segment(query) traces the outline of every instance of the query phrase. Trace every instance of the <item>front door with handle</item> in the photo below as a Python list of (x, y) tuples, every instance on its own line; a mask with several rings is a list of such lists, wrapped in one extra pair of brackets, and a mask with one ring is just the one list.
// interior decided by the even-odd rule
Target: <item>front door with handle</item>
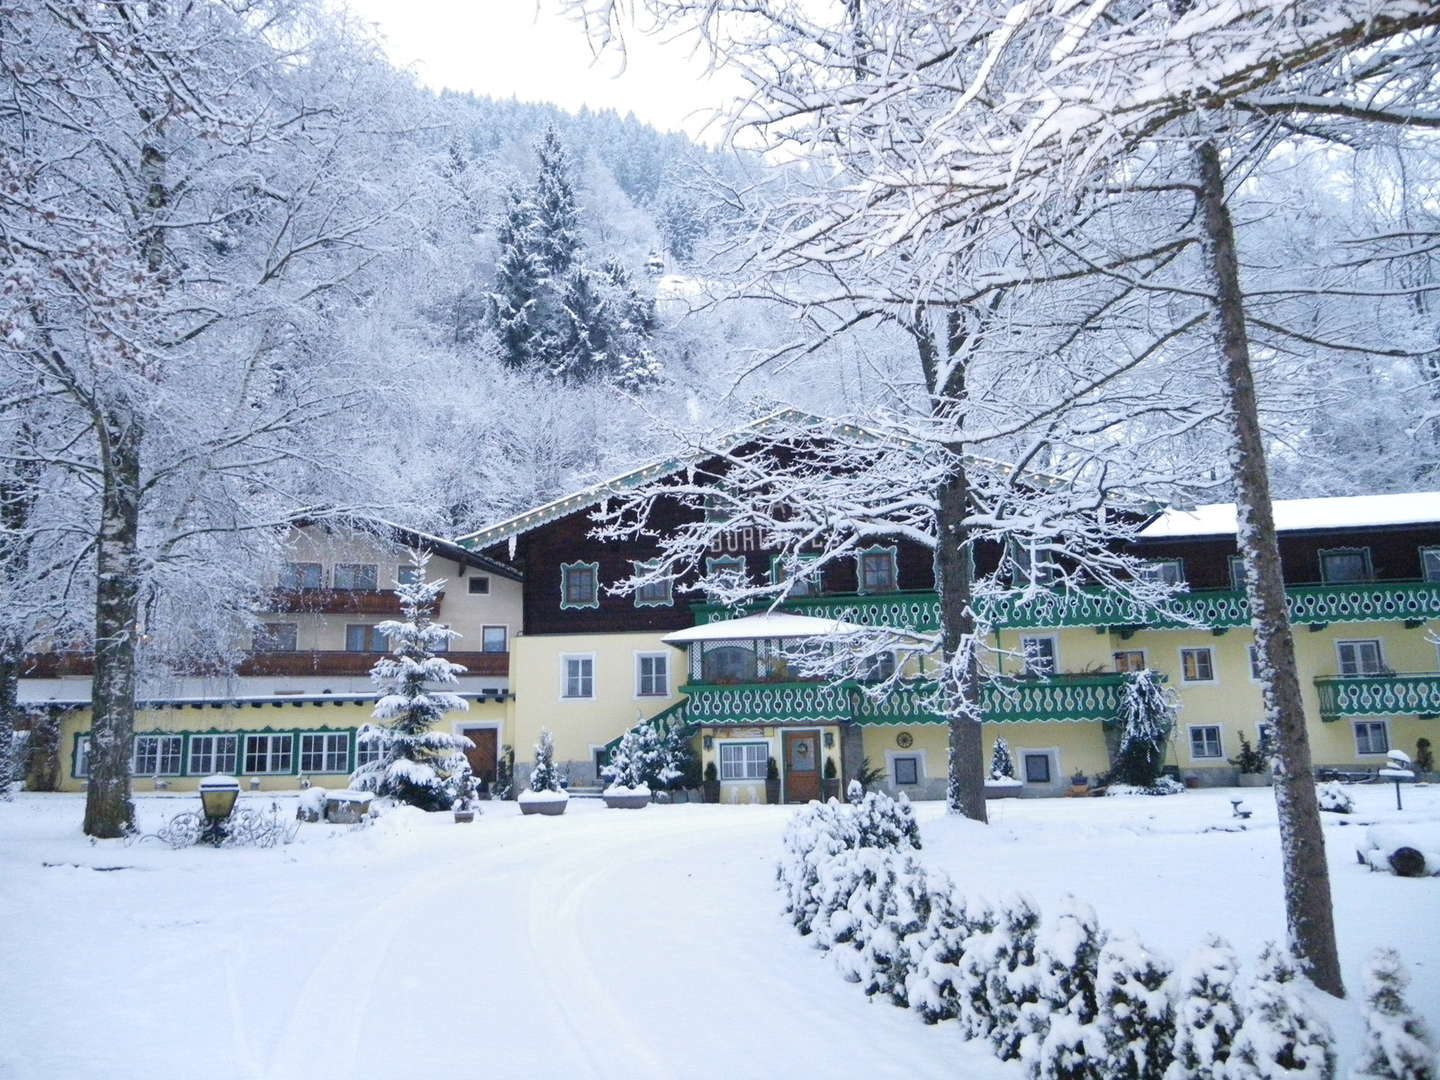
[(815, 732), (785, 732), (783, 738), (785, 773), (785, 801), (789, 803), (804, 803), (820, 797), (820, 768), (819, 735)]

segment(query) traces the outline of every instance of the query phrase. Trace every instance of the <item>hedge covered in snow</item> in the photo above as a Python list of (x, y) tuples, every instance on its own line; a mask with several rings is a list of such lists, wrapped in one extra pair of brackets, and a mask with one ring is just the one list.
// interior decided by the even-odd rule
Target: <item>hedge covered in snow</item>
[[(790, 819), (776, 876), (787, 913), (797, 930), (830, 954), (843, 976), (870, 994), (915, 1011), (927, 1024), (954, 1020), (966, 1039), (984, 1039), (1001, 1060), (1018, 1060), (1031, 1080), (1333, 1080), (1336, 1068), (1332, 1034), (1310, 1001), (1310, 990), (1285, 952), (1268, 946), (1242, 986), (1235, 954), (1223, 940), (1213, 937), (1177, 971), (1135, 939), (1106, 935), (1091, 909), (1072, 898), (1048, 921), (1028, 898), (1016, 895), (996, 905), (961, 897), (946, 875), (926, 868), (919, 858), (920, 840), (909, 801), (872, 791), (855, 804), (812, 803)], [(1436, 1080), (1435, 1057), (1423, 1030), (1400, 996), (1405, 981), (1395, 954), (1378, 955), (1367, 981), (1365, 1076)]]

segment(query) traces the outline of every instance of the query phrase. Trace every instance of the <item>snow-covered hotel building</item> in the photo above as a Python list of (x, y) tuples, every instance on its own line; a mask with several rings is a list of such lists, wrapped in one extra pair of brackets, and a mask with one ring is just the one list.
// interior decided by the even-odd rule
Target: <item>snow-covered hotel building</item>
[[(461, 687), (473, 708), (446, 719), (478, 743), (471, 760), (481, 776), (493, 777), (498, 753), (513, 746), (522, 776), (539, 730), (549, 728), (574, 786), (591, 785), (609, 744), (638, 722), (690, 729), (703, 764), (716, 763), (723, 802), (764, 800), (767, 761), (776, 760), (785, 802), (816, 797), (829, 762), (844, 782), (865, 759), (886, 771), (888, 786), (925, 799), (943, 796), (947, 727), (903, 689), (878, 704), (853, 686), (796, 678), (779, 643), (841, 622), (934, 630), (938, 616), (930, 552), (902, 538), (826, 567), (819, 585), (764, 614), (729, 611), (660, 585), (622, 596), (607, 589), (657, 554), (654, 538), (623, 543), (595, 538), (591, 514), (610, 496), (682, 469), (704, 474), (703, 462), (671, 460), (652, 464), (449, 542), (422, 537), (435, 554), (431, 572), (450, 579), (438, 618), (463, 634), (453, 658), (471, 668)], [(1259, 743), (1262, 704), (1236, 550), (1233, 506), (1158, 512), (1140, 531), (1133, 548), (1166, 577), (1186, 583), (1185, 621), (1146, 619), (1120, 598), (1099, 592), (1074, 598), (1045, 620), (1016, 617), (995, 632), (1000, 670), (1016, 675), (1029, 655), (1040, 666), (1005, 695), (987, 695), (986, 753), (1001, 734), (1010, 745), (1025, 794), (1061, 794), (1076, 772), (1094, 778), (1110, 766), (1123, 673), (1143, 666), (1163, 674), (1182, 704), (1168, 759), (1179, 773), (1205, 783), (1234, 782), (1241, 737)], [(133, 764), (140, 791), (157, 782), (180, 789), (221, 768), (265, 788), (293, 786), (303, 777), (334, 787), (356, 763), (355, 729), (367, 719), (373, 695), (364, 676), (382, 648), (366, 627), (398, 610), (383, 583), (404, 570), (403, 548), (416, 534), (350, 537), (313, 528), (301, 531), (254, 653), (227, 680), (196, 682), (141, 711)], [(1277, 502), (1282, 558), (1315, 763), (1349, 769), (1376, 768), (1392, 746), (1414, 754), (1419, 737), (1440, 738), (1440, 492)], [(61, 786), (84, 785), (85, 672), (70, 685), (64, 657), (37, 657), (23, 688), (28, 702), (63, 710)], [(771, 557), (754, 535), (737, 528), (715, 555), (759, 581), (772, 572)], [(659, 501), (649, 524), (659, 534), (697, 512)]]

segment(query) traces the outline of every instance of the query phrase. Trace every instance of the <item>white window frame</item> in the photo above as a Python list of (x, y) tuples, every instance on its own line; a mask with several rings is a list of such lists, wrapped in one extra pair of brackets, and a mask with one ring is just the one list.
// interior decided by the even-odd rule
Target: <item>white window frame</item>
[[(1385, 757), (1393, 745), (1388, 720), (1381, 718), (1361, 718), (1352, 721), (1352, 731), (1357, 757)], [(1378, 727), (1383, 734), (1385, 742), (1385, 749), (1379, 750), (1366, 750), (1361, 748), (1361, 727), (1368, 729)]]
[[(293, 733), (289, 732), (274, 733), (262, 732), (251, 732), (244, 735), (243, 752), (240, 763), (244, 775), (293, 775), (296, 760)], [(265, 768), (250, 770), (250, 743), (252, 739), (266, 739), (263, 759)], [(286, 746), (289, 752), (283, 755), (289, 759), (284, 768), (273, 767)]]
[[(301, 732), (298, 761), (298, 772), (303, 775), (342, 774), (350, 772), (350, 732), (346, 732)], [(307, 768), (306, 763), (307, 756), (319, 756), (322, 768)], [(307, 750), (307, 740), (320, 739), (320, 748), (316, 750)], [(341, 763), (338, 768), (332, 768), (337, 753)]]
[(1227, 555), (1227, 566), (1232, 590), (1242, 592), (1246, 591), (1246, 577), (1244, 556), (1237, 554)]
[[(486, 624), (482, 626), (482, 632), (480, 638), (482, 652), (509, 652), (508, 646), (510, 637), (508, 624)], [(500, 630), (504, 635), (504, 642), (505, 648), (500, 650), (492, 650), (487, 648), (485, 639), (487, 632), (492, 630)]]
[[(420, 583), (425, 581), (423, 568), (412, 564), (406, 563), (398, 565), (395, 577), (396, 586), (401, 586)], [(407, 581), (408, 576), (411, 580)]]
[[(1058, 747), (1044, 748), (1031, 748), (1017, 747), (1012, 751), (1014, 763), (1023, 785), (1031, 787), (1052, 787), (1058, 784), (1061, 776), (1060, 767), (1060, 752)], [(1025, 765), (1026, 755), (1043, 756), (1047, 758), (1051, 778), (1047, 781), (1031, 781), (1027, 779)]]
[[(669, 653), (658, 651), (635, 651), (634, 659), (635, 683), (634, 681), (635, 699), (640, 700), (664, 699), (671, 696), (671, 674), (672, 670), (671, 657)], [(662, 691), (649, 693), (643, 692), (644, 678), (643, 672), (644, 660), (661, 660), (664, 664), (663, 683)]]
[[(1140, 575), (1143, 580), (1151, 582), (1160, 582), (1173, 585), (1183, 585), (1186, 581), (1183, 557), (1170, 557), (1147, 560), (1140, 570)], [(1174, 580), (1167, 579), (1165, 572), (1167, 568), (1174, 568)]]
[(354, 766), (356, 771), (362, 767), (380, 759), (387, 750), (381, 739), (361, 740), (357, 729), (355, 740)]
[[(237, 733), (203, 733), (190, 735), (188, 751), (188, 767), (191, 775), (205, 776), (214, 774), (225, 775), (236, 775), (240, 758), (240, 741)], [(197, 756), (202, 752), (201, 748), (202, 740), (210, 743), (209, 749), (204, 751), (210, 758), (209, 766), (204, 768), (197, 764)], [(228, 752), (221, 749), (221, 743), (228, 740), (230, 746)], [(222, 768), (227, 759), (229, 764), (228, 768)]]
[[(907, 749), (887, 749), (885, 753), (886, 767), (893, 786), (901, 788), (919, 787), (924, 784), (929, 777), (927, 763), (926, 751), (913, 748)], [(896, 775), (896, 763), (898, 759), (912, 759), (916, 760), (917, 777), (914, 784), (901, 784)]]
[(1259, 684), (1262, 680), (1259, 673), (1260, 667), (1259, 649), (1257, 643), (1251, 642), (1246, 646), (1247, 667), (1250, 683)]
[[(1183, 646), (1178, 649), (1179, 674), (1180, 682), (1185, 685), (1213, 685), (1219, 682), (1215, 650), (1213, 646)], [(1208, 679), (1201, 678), (1191, 679), (1186, 677), (1185, 658), (1187, 652), (1206, 652), (1209, 657), (1210, 675)]]
[[(565, 702), (592, 701), (596, 700), (596, 652), (585, 653), (561, 653), (560, 658), (560, 685), (559, 689), (560, 701)], [(590, 666), (588, 675), (590, 693), (586, 695), (570, 695), (570, 661), (588, 661)], [(576, 676), (583, 680), (584, 676)]]
[[(1366, 639), (1342, 639), (1334, 641), (1337, 660), (1337, 672), (1340, 676), (1361, 678), (1372, 677), (1382, 674), (1386, 667), (1382, 639), (1368, 638)], [(1345, 647), (1352, 647), (1373, 645), (1376, 665), (1373, 671), (1358, 671), (1346, 672), (1344, 655)]]
[[(1421, 547), (1419, 551), (1420, 558), (1421, 576), (1422, 581), (1433, 583), (1440, 583), (1440, 546), (1428, 545)], [(1433, 556), (1436, 564), (1434, 574), (1430, 573), (1428, 556)]]
[[(1060, 671), (1060, 661), (1058, 635), (1054, 634), (1022, 634), (1019, 639), (1020, 649), (1020, 660), (1023, 674), (1044, 677), (1052, 677)], [(1030, 665), (1030, 652), (1026, 644), (1031, 641), (1045, 641), (1049, 643), (1050, 651), (1050, 669), (1046, 671), (1033, 670)]]
[[(899, 591), (898, 545), (877, 545), (856, 551), (857, 595), (882, 595)], [(865, 558), (876, 556), (887, 556), (889, 561), (891, 583), (888, 587), (875, 589), (867, 588), (864, 574)]]
[[(1225, 761), (1223, 725), (1217, 724), (1193, 724), (1187, 726), (1188, 751), (1191, 761)], [(1196, 754), (1195, 732), (1211, 731), (1215, 732), (1216, 753), (1212, 754)]]
[(77, 736), (74, 747), (74, 759), (72, 763), (72, 775), (77, 778), (89, 778), (89, 763), (91, 736), (86, 734)]
[[(182, 734), (163, 732), (136, 733), (132, 738), (130, 765), (131, 774), (135, 776), (178, 776), (183, 774), (184, 750), (184, 738)], [(155, 753), (155, 768), (138, 769), (141, 747), (143, 741), (163, 742), (173, 747), (173, 752), (157, 746)], [(173, 768), (164, 768), (166, 760), (174, 761)]]
[[(770, 742), (749, 740), (716, 740), (717, 768), (721, 783), (752, 783), (765, 781), (768, 769), (768, 762), (772, 755)], [(735, 762), (726, 763), (726, 751), (741, 751), (737, 771)], [(741, 774), (727, 776), (727, 768)]]
[[(1329, 584), (1363, 584), (1375, 581), (1372, 551), (1369, 546), (1346, 546), (1328, 549), (1322, 549), (1317, 553), (1322, 583)], [(1330, 555), (1349, 555), (1359, 553), (1364, 564), (1364, 576), (1358, 579), (1346, 579), (1342, 581), (1331, 581), (1326, 571), (1326, 557)]]
[(1118, 661), (1118, 657), (1123, 654), (1139, 654), (1141, 657), (1141, 669), (1126, 669), (1131, 671), (1138, 670), (1149, 670), (1149, 664), (1148, 650), (1140, 648), (1138, 649), (1112, 649), (1112, 665), (1117, 673), (1121, 671)]

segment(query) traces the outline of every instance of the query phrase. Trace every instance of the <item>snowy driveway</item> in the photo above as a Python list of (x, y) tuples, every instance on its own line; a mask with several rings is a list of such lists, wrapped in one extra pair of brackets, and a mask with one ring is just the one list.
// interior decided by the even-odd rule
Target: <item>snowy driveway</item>
[[(162, 1078), (210, 1072), (269, 1080), (366, 1077), (767, 1077), (807, 1070), (876, 1076), (953, 1077), (960, 1061), (974, 1077), (1013, 1075), (945, 1028), (928, 1028), (903, 1010), (868, 1002), (780, 919), (771, 878), (785, 809), (679, 805), (623, 813), (578, 800), (562, 819), (520, 818), (515, 804), (494, 804), (473, 827), (400, 814), (363, 834), (313, 825), (296, 845), (267, 852), (168, 851), (152, 846), (90, 845), (77, 835), (79, 799), (24, 797), (0, 810), (0, 972), (0, 1078)], [(173, 799), (144, 799), (141, 823), (150, 828), (182, 805)]]

